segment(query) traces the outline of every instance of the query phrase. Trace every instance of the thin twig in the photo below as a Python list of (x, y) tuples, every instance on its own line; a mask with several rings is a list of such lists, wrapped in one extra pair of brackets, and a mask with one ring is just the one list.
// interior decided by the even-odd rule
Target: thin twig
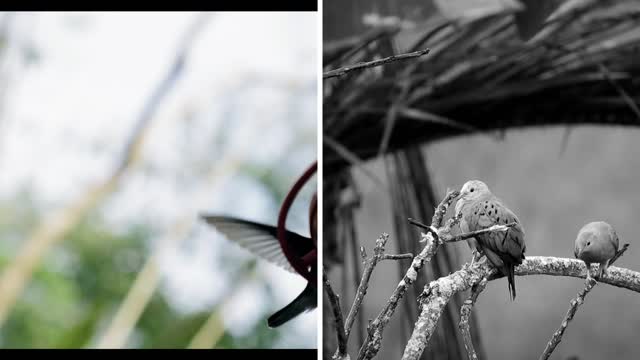
[(441, 234), (441, 240), (445, 243), (463, 241), (485, 233), (501, 231), (505, 231), (518, 224), (515, 222), (507, 224), (501, 225), (494, 225), (490, 227), (483, 229), (470, 232), (453, 236), (448, 236)]
[[(358, 360), (371, 359), (377, 354), (381, 346), (383, 331), (393, 315), (398, 304), (406, 292), (410, 285), (414, 283), (418, 275), (425, 263), (429, 262), (436, 252), (439, 245), (437, 238), (438, 235), (436, 230), (435, 234), (430, 233), (426, 236), (432, 238), (418, 255), (414, 258), (410, 267), (397, 286), (384, 308), (370, 324), (367, 330), (367, 337), (358, 354)], [(431, 227), (436, 229), (442, 226), (443, 218), (454, 199), (459, 195), (459, 191), (451, 191), (445, 197), (435, 210)], [(435, 237), (429, 235), (434, 235)]]
[[(543, 352), (539, 358), (541, 360), (545, 360), (549, 358), (562, 339), (562, 337), (569, 323), (575, 315), (579, 307), (584, 303), (586, 295), (597, 285), (597, 281), (593, 278), (588, 278), (585, 282), (585, 288), (578, 293), (577, 297), (570, 302), (570, 307), (559, 328), (555, 331), (550, 340), (547, 344)], [(613, 264), (616, 260), (622, 256), (629, 246), (629, 244), (625, 244), (612, 258), (608, 264)]]
[(637, 105), (633, 99), (611, 75), (610, 71), (608, 69), (602, 62), (598, 64), (600, 70), (603, 75), (609, 82), (623, 99), (630, 109), (636, 116), (640, 121), (640, 110)]
[(344, 359), (349, 357), (346, 354), (347, 342), (346, 338), (344, 321), (341, 309), (339, 297), (334, 291), (331, 286), (326, 273), (326, 269), (323, 269), (323, 275), (324, 287), (331, 305), (336, 325), (335, 328), (336, 328), (338, 343), (338, 355), (333, 357), (336, 359)]
[(626, 243), (628, 244), (624, 244), (620, 250), (615, 254), (609, 262), (609, 265), (611, 265), (616, 261), (625, 253), (628, 248), (630, 244)]
[(397, 260), (412, 259), (414, 254), (408, 253), (405, 254), (399, 254), (395, 255), (385, 254), (382, 259), (383, 260)]
[(426, 49), (408, 53), (394, 55), (381, 59), (371, 61), (367, 62), (362, 62), (325, 72), (323, 75), (323, 79), (342, 76), (352, 71), (384, 65), (393, 62), (412, 58), (416, 58), (424, 55), (428, 53), (431, 49)]
[(364, 163), (364, 161), (346, 147), (326, 134), (323, 134), (323, 143), (328, 146), (334, 151), (341, 157), (349, 163), (355, 167), (353, 168), (360, 170), (363, 174), (369, 178), (384, 191), (388, 193), (388, 190), (384, 184), (384, 182), (378, 178), (375, 174), (367, 169)]
[(538, 359), (548, 359), (557, 346), (561, 341), (568, 324), (573, 318), (577, 311), (579, 306), (583, 304), (586, 296), (593, 288), (598, 283), (594, 278), (590, 278), (585, 281), (585, 288), (580, 291), (575, 299), (571, 301), (569, 309), (563, 320), (559, 329), (555, 331), (551, 339), (547, 344), (542, 354)]
[(401, 89), (390, 106), (385, 115), (383, 133), (378, 150), (378, 158), (387, 152), (390, 139), (398, 117), (399, 110), (403, 107), (411, 87), (411, 83), (409, 80), (401, 82)]
[(469, 326), (469, 318), (472, 309), (480, 293), (485, 289), (488, 282), (487, 278), (485, 277), (477, 284), (473, 286), (469, 298), (464, 303), (460, 311), (460, 317), (459, 328), (462, 334), (465, 347), (468, 354), (468, 358), (471, 360), (476, 360), (478, 359), (472, 340), (472, 338)]
[[(368, 289), (368, 285), (373, 271), (378, 262), (384, 259), (385, 256), (390, 256), (384, 254), (385, 247), (389, 237), (389, 234), (383, 233), (376, 241), (376, 245), (374, 249), (374, 255), (367, 261), (352, 305), (347, 317), (344, 329), (347, 339), (348, 340), (355, 318), (361, 307), (363, 301)], [(363, 247), (361, 251), (364, 251)]]
[[(453, 236), (447, 235), (445, 231), (440, 231), (432, 226), (428, 226), (418, 221), (408, 217), (408, 222), (421, 228), (425, 229), (436, 236), (442, 243), (463, 241), (476, 236), (486, 233), (500, 231), (505, 231), (517, 224), (515, 222), (507, 224), (499, 225), (494, 225), (488, 228), (483, 229), (470, 232)], [(452, 223), (446, 226), (451, 227), (455, 219), (451, 219)], [(426, 241), (424, 239), (419, 241), (421, 242)]]
[(418, 221), (414, 219), (410, 218), (408, 218), (408, 222), (414, 225), (424, 229), (430, 232), (436, 236), (438, 236), (438, 230), (432, 226), (429, 226)]

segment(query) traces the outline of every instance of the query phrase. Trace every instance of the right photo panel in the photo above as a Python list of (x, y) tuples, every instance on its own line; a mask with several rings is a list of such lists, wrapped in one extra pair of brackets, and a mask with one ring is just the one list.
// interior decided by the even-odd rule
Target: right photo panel
[(640, 223), (640, 5), (639, 1), (509, 0), (323, 0), (322, 226), (324, 271), (322, 311), (323, 359), (564, 359), (639, 359), (638, 336), (640, 332)]

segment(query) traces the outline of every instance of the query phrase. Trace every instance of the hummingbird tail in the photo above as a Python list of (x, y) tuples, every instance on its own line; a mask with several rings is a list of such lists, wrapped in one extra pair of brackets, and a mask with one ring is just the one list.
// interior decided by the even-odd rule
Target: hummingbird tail
[(301, 314), (302, 313), (313, 309), (317, 307), (317, 289), (313, 284), (308, 283), (303, 292), (290, 303), (280, 310), (278, 311), (268, 318), (268, 327), (273, 328), (278, 327)]

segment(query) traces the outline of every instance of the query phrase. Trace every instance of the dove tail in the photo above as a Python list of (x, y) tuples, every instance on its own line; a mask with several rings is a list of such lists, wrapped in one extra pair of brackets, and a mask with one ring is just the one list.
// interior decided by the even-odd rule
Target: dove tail
[(289, 304), (269, 317), (267, 321), (270, 328), (278, 327), (301, 314), (302, 313), (311, 310), (317, 306), (317, 288), (309, 283), (300, 295), (297, 297)]
[(515, 265), (513, 264), (506, 264), (506, 274), (508, 278), (508, 284), (510, 296), (512, 301), (514, 301), (516, 297), (515, 278), (514, 274), (515, 270)]

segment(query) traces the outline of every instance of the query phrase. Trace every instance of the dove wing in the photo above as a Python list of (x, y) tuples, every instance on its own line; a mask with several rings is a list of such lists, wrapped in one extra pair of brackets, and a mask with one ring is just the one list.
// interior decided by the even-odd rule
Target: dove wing
[(484, 229), (496, 225), (514, 223), (518, 223), (506, 232), (492, 232), (475, 236), (482, 247), (486, 248), (500, 255), (507, 255), (511, 257), (512, 262), (518, 264), (522, 263), (523, 255), (526, 249), (524, 241), (524, 232), (516, 216), (498, 200), (494, 197), (481, 199), (474, 204), (466, 215), (466, 220), (470, 231), (474, 231)]
[(610, 231), (610, 240), (611, 242), (614, 247), (614, 251), (617, 252), (619, 248), (619, 239), (615, 230), (612, 226), (609, 227)]

